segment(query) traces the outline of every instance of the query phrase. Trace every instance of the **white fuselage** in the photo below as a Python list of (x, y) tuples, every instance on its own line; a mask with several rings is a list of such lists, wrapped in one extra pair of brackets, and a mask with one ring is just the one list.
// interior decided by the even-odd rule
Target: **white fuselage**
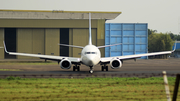
[(101, 55), (100, 51), (96, 46), (92, 45), (86, 45), (83, 49), (81, 53), (81, 60), (83, 63), (84, 64), (87, 66), (92, 66), (97, 65), (100, 61)]

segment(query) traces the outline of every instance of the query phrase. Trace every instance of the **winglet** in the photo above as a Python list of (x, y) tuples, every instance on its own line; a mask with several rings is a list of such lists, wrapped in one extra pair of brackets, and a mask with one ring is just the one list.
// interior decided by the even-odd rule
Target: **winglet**
[(176, 48), (177, 40), (176, 40), (174, 44), (175, 44), (174, 47), (173, 51), (171, 52), (174, 52)]
[(5, 42), (3, 40), (5, 52), (8, 53), (9, 53), (6, 48)]

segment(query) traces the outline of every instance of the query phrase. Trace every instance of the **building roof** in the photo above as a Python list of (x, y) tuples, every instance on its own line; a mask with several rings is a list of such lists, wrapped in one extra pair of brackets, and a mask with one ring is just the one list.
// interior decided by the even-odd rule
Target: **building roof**
[(51, 11), (35, 10), (0, 10), (0, 19), (89, 19), (89, 14), (87, 13), (91, 13), (91, 18), (94, 19), (115, 19), (119, 14), (120, 16), (121, 12), (109, 12), (87, 11), (67, 11), (55, 10)]

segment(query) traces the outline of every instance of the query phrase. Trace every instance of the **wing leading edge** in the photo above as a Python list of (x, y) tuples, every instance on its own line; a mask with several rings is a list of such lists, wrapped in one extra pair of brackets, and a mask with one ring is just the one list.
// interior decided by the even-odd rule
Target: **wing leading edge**
[(57, 56), (47, 55), (35, 54), (23, 53), (9, 52), (7, 51), (6, 46), (4, 41), (3, 40), (4, 46), (4, 48), (5, 52), (11, 55), (16, 55), (23, 56), (36, 57), (43, 59), (50, 60), (60, 61), (64, 59), (67, 59), (71, 61), (71, 62), (78, 63), (81, 61), (80, 58), (69, 57)]
[(155, 52), (153, 53), (137, 54), (133, 55), (119, 56), (111, 57), (107, 57), (101, 58), (101, 62), (103, 63), (104, 62), (110, 62), (113, 58), (117, 58), (121, 60), (125, 60), (132, 59), (140, 58), (144, 56), (152, 56), (157, 55), (170, 54), (175, 51), (176, 47), (176, 43), (175, 41), (175, 46), (173, 50), (171, 51)]

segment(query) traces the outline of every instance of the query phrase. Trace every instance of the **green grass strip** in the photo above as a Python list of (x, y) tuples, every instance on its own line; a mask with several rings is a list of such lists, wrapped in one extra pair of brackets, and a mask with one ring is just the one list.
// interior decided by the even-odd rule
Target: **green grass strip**
[[(20, 101), (27, 100), (31, 101), (32, 100), (54, 100), (71, 101), (85, 100), (90, 101), (94, 100), (101, 101), (128, 100), (135, 101), (139, 100), (154, 101), (165, 101), (166, 97), (164, 85), (163, 78), (157, 77), (158, 78), (153, 77), (149, 78), (136, 78), (138, 77), (130, 78), (92, 78), (75, 79), (53, 78), (26, 78), (14, 77), (10, 76), (5, 79), (0, 79), (0, 99), (3, 100), (16, 100)], [(172, 97), (175, 81), (175, 77), (168, 77), (168, 80), (170, 89), (171, 97)], [(180, 95), (180, 91), (179, 91), (178, 95), (179, 97)], [(177, 99), (180, 100), (180, 98)]]
[(21, 71), (23, 70), (15, 69), (0, 69), (0, 71)]

